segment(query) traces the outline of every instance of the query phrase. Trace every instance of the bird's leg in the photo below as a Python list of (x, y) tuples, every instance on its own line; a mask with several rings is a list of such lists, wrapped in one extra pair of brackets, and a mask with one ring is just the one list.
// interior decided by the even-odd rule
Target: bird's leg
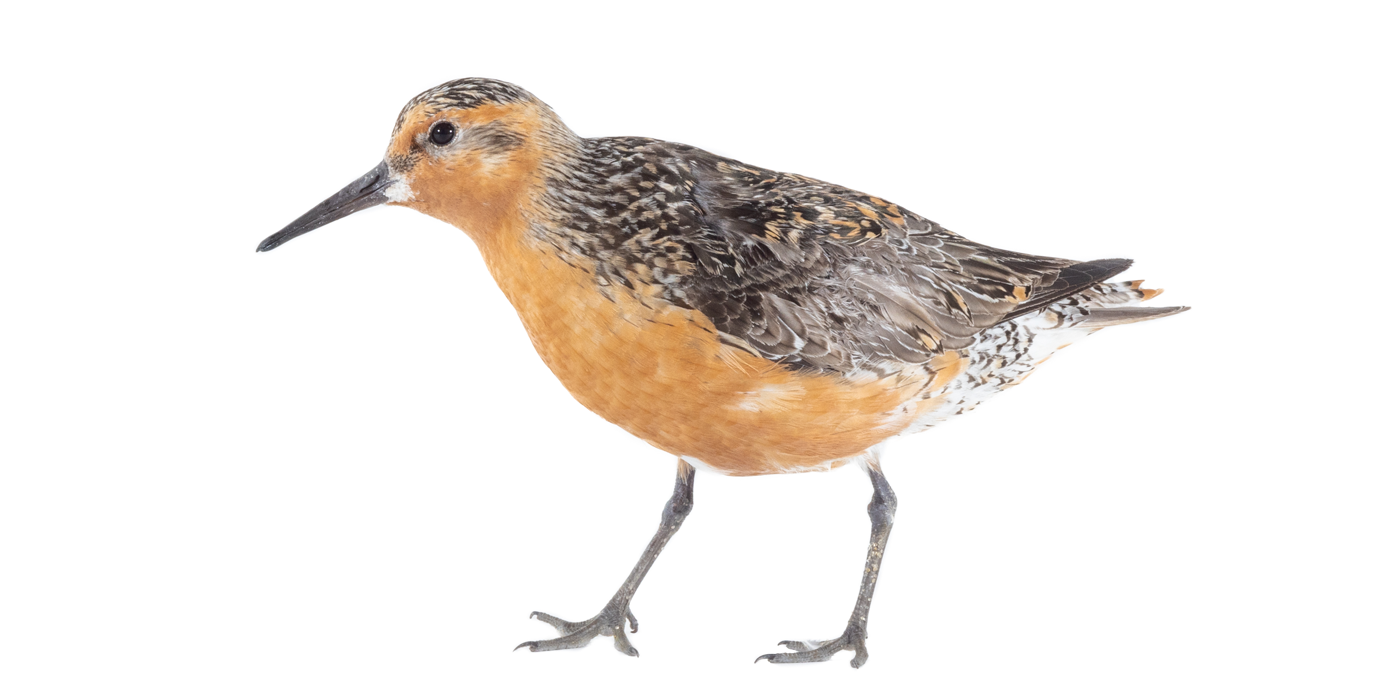
[(764, 654), (754, 661), (766, 660), (772, 663), (797, 663), (827, 661), (840, 651), (849, 649), (856, 653), (850, 664), (854, 668), (859, 668), (869, 659), (865, 646), (867, 619), (885, 547), (892, 528), (897, 502), (894, 492), (874, 459), (870, 458), (865, 465), (873, 485), (873, 495), (867, 509), (872, 523), (872, 530), (865, 568), (857, 601), (845, 631), (839, 638), (824, 642), (783, 641), (778, 644), (794, 651), (790, 653)]
[(613, 597), (595, 617), (582, 622), (571, 622), (537, 611), (530, 615), (553, 626), (562, 634), (559, 638), (521, 643), (516, 649), (527, 647), (533, 652), (586, 647), (596, 636), (612, 636), (617, 650), (630, 656), (639, 656), (638, 651), (629, 643), (624, 630), (624, 621), (630, 623), (632, 633), (638, 632), (638, 624), (630, 609), (630, 601), (647, 573), (665, 546), (681, 525), (693, 506), (694, 468), (680, 459), (673, 495), (665, 505), (658, 530), (628, 577)]

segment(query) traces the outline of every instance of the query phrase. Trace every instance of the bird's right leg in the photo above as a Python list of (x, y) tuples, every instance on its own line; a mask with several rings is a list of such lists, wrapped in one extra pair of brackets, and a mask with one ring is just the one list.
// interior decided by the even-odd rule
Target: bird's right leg
[(802, 663), (827, 661), (841, 650), (853, 650), (856, 654), (850, 663), (853, 668), (860, 668), (868, 658), (865, 642), (867, 635), (867, 621), (875, 587), (887, 542), (892, 528), (897, 501), (892, 488), (884, 476), (877, 462), (872, 458), (864, 464), (873, 485), (873, 495), (867, 509), (872, 525), (866, 563), (856, 605), (848, 621), (847, 628), (839, 638), (823, 642), (784, 641), (779, 644), (790, 649), (792, 653), (777, 653), (760, 655), (755, 661), (767, 660), (772, 663)]
[(515, 648), (527, 647), (533, 652), (586, 647), (596, 636), (612, 636), (617, 650), (630, 656), (639, 656), (638, 651), (629, 643), (624, 630), (624, 621), (630, 624), (633, 634), (638, 630), (637, 622), (630, 610), (630, 602), (641, 582), (669, 540), (679, 528), (692, 508), (695, 469), (680, 459), (673, 494), (664, 507), (662, 520), (656, 533), (632, 571), (614, 596), (594, 618), (580, 622), (571, 622), (537, 611), (530, 615), (555, 627), (562, 636), (554, 639), (525, 642)]

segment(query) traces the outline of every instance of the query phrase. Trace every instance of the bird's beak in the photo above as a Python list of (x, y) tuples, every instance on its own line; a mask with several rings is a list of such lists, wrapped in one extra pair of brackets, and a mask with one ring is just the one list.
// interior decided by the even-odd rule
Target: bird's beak
[(259, 244), (256, 251), (263, 252), (271, 250), (291, 239), (357, 212), (388, 202), (390, 198), (385, 191), (396, 182), (386, 162), (382, 162), (373, 169)]

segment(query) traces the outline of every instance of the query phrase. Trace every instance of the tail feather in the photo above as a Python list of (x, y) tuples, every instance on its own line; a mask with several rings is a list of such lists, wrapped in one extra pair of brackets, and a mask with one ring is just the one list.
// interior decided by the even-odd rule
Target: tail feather
[(1129, 289), (1140, 294), (1140, 301), (1146, 301), (1154, 298), (1165, 292), (1164, 288), (1152, 289), (1142, 289), (1141, 286), (1145, 280), (1133, 280), (1128, 283)]
[(1174, 306), (1172, 307), (1129, 307), (1097, 308), (1089, 309), (1086, 316), (1077, 324), (1083, 328), (1091, 328), (1095, 329), (1155, 319), (1173, 315), (1189, 310), (1189, 306)]
[(1137, 305), (1158, 296), (1165, 290), (1142, 288), (1142, 279), (1124, 282), (1106, 282), (1096, 284), (1069, 300), (1067, 304), (1051, 307), (1065, 315), (1060, 318), (1068, 321), (1067, 325), (1078, 329), (1091, 330), (1155, 319), (1178, 314), (1191, 308), (1184, 306), (1158, 307), (1143, 307)]

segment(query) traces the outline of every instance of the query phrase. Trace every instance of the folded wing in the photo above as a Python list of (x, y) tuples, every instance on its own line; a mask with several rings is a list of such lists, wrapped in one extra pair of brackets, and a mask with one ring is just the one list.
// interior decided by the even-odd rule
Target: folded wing
[(822, 372), (893, 371), (969, 345), (978, 331), (1074, 295), (1125, 270), (1132, 261), (1117, 259), (1083, 262), (1018, 253), (980, 245), (887, 201), (817, 180), (755, 168), (685, 146), (657, 142), (652, 148), (692, 186), (686, 194), (680, 230), (673, 238), (685, 246), (695, 270), (677, 282), (679, 299), (708, 316), (727, 342), (778, 362)]

